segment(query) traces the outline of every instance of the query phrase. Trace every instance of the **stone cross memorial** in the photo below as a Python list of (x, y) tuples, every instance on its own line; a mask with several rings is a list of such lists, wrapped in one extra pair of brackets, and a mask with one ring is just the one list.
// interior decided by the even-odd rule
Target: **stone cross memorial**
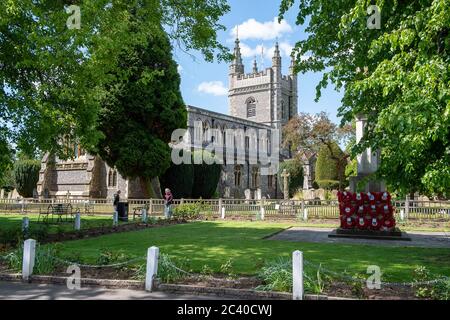
[(290, 173), (287, 172), (285, 168), (282, 173), (281, 176), (283, 179), (283, 187), (284, 199), (287, 200), (289, 199), (289, 193), (288, 178), (290, 177)]

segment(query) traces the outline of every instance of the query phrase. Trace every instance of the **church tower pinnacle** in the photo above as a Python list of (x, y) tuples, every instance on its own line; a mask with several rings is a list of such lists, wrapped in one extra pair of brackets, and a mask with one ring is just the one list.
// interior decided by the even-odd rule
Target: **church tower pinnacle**
[(230, 66), (230, 74), (244, 74), (244, 68), (240, 47), (240, 42), (238, 36), (235, 41), (234, 56), (234, 58), (231, 65)]

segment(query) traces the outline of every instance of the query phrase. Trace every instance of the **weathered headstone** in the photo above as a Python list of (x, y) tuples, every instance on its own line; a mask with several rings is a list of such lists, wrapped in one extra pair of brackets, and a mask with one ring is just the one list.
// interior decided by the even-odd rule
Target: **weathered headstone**
[(245, 200), (251, 200), (251, 191), (250, 189), (246, 189), (244, 192), (245, 198)]

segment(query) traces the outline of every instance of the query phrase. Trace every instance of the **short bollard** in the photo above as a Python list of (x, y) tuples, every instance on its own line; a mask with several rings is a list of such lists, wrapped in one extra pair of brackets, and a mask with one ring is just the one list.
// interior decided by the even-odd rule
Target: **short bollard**
[(157, 274), (158, 268), (159, 248), (154, 246), (149, 248), (148, 249), (147, 258), (146, 273), (145, 286), (145, 290), (151, 292), (153, 288), (153, 281)]
[(29, 239), (24, 242), (23, 256), (22, 275), (22, 279), (25, 281), (29, 281), (30, 277), (33, 273), (33, 270), (35, 262), (35, 260), (36, 240), (30, 239)]
[(143, 223), (147, 223), (147, 211), (146, 209), (142, 209), (141, 213), (142, 221)]
[(75, 226), (75, 230), (79, 231), (81, 228), (81, 217), (80, 212), (77, 212), (75, 216), (75, 223), (74, 228)]
[(260, 209), (260, 219), (263, 220), (265, 219), (265, 209), (266, 208), (262, 207)]
[(303, 220), (306, 221), (308, 220), (308, 212), (306, 208), (305, 208), (303, 212)]
[(303, 284), (303, 254), (302, 252), (297, 250), (293, 252), (293, 300), (303, 300), (303, 289), (304, 291)]
[(117, 226), (118, 224), (118, 213), (116, 210), (113, 215), (113, 226)]
[(222, 207), (221, 210), (221, 218), (224, 219), (225, 219), (226, 210), (225, 207)]
[(24, 217), (22, 221), (22, 231), (23, 233), (28, 232), (29, 228), (29, 222), (30, 222), (28, 217)]

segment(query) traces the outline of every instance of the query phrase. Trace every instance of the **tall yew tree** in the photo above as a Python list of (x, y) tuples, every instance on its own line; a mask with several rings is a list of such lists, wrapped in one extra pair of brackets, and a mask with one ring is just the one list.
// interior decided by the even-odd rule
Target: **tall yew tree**
[[(173, 130), (187, 127), (187, 111), (180, 92), (180, 77), (177, 71), (177, 64), (172, 57), (172, 48), (168, 38), (162, 29), (158, 31), (148, 35), (146, 44), (137, 46), (132, 50), (127, 50), (120, 56), (119, 65), (122, 72), (111, 74), (116, 80), (110, 84), (100, 112), (98, 129), (103, 133), (104, 137), (100, 139), (96, 151), (110, 166), (116, 167), (121, 174), (129, 178), (141, 178), (151, 196), (156, 197), (160, 195), (157, 185), (148, 183), (153, 179), (161, 175), (169, 168), (171, 162), (169, 143)], [(120, 77), (119, 74), (126, 74), (126, 77)]]
[[(387, 181), (391, 189), (406, 193), (418, 191), (429, 194), (450, 196), (450, 4), (450, 0), (413, 0), (409, 1), (361, 0), (299, 0), (297, 24), (302, 25), (309, 21), (305, 31), (310, 34), (306, 39), (297, 43), (294, 52), (297, 59), (296, 68), (297, 72), (324, 71), (324, 77), (317, 87), (317, 100), (322, 89), (332, 82), (338, 89), (346, 89), (339, 112), (344, 122), (350, 122), (358, 113), (366, 114), (369, 119), (365, 137), (353, 150), (354, 155), (368, 147), (382, 149), (381, 162), (377, 175)], [(381, 13), (381, 29), (368, 29), (368, 7), (377, 4)], [(295, 0), (281, 0), (280, 18), (295, 4)], [(309, 59), (299, 59), (307, 55)]]

